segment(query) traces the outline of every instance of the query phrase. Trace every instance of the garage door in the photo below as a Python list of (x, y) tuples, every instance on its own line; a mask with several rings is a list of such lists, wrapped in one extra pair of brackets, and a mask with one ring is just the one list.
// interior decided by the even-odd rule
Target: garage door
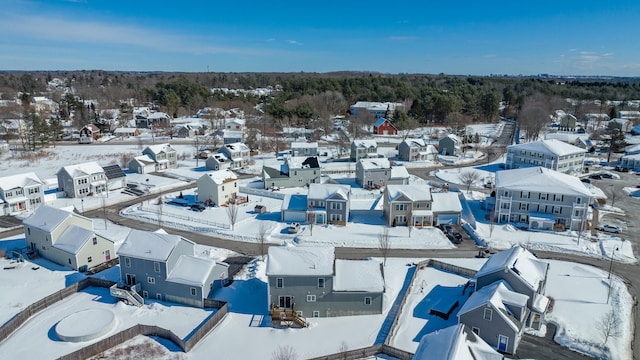
[(459, 224), (458, 218), (458, 214), (438, 214), (436, 220), (436, 225), (445, 224), (452, 224), (456, 225)]
[(306, 212), (296, 211), (284, 211), (283, 216), (283, 221), (286, 222), (294, 222), (305, 223), (306, 221)]

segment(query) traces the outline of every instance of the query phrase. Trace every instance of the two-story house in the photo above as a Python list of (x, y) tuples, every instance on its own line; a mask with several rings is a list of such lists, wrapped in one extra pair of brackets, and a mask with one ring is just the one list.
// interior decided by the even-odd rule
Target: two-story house
[(150, 157), (156, 164), (156, 171), (168, 169), (173, 169), (178, 167), (177, 160), (177, 151), (168, 143), (164, 143), (166, 144), (151, 145), (145, 148), (141, 153)]
[(224, 286), (228, 278), (228, 264), (216, 261), (210, 258), (196, 256), (194, 249), (195, 243), (178, 235), (171, 235), (164, 233), (132, 230), (128, 235), (119, 249), (120, 268), (122, 283), (144, 297), (184, 304), (197, 307), (204, 307), (204, 298), (210, 298), (216, 290)]
[(318, 156), (318, 142), (291, 142), (291, 156), (296, 157), (301, 157)]
[(35, 210), (32, 215), (25, 219), (23, 223), (26, 242), (29, 250), (60, 265), (70, 267), (75, 270), (86, 270), (97, 266), (111, 260), (115, 255), (114, 242), (94, 232), (92, 220), (78, 214), (46, 205), (42, 205)]
[(377, 153), (377, 144), (375, 140), (360, 139), (352, 140), (350, 151), (350, 159), (353, 161), (358, 161), (359, 159), (373, 157), (379, 157)]
[(589, 206), (593, 196), (583, 183), (576, 177), (542, 167), (525, 168), (499, 171), (495, 174), (496, 196), (496, 213), (497, 221), (503, 223), (508, 222), (528, 224), (530, 229), (551, 230), (560, 229), (582, 230), (586, 229)]
[(96, 125), (92, 124), (88, 124), (83, 127), (80, 131), (79, 143), (84, 144), (91, 143), (95, 140), (100, 136), (100, 130)]
[(433, 161), (437, 159), (437, 149), (433, 145), (429, 144), (423, 139), (407, 138), (402, 141), (398, 146), (398, 150), (399, 158), (405, 161)]
[(2, 201), (0, 211), (0, 215), (8, 214), (12, 215), (27, 211), (33, 210), (44, 203), (44, 184), (33, 172), (8, 176), (0, 178), (0, 200)]
[(101, 193), (107, 191), (107, 178), (104, 169), (95, 162), (89, 162), (87, 163), (65, 166), (59, 170), (57, 174), (58, 182), (58, 189), (66, 194), (69, 198), (80, 198)]
[(432, 205), (433, 199), (429, 185), (408, 184), (410, 185), (388, 185), (385, 189), (383, 195), (383, 214), (388, 226), (397, 226), (413, 224), (415, 226), (431, 226), (433, 223), (433, 216)]
[(268, 301), (273, 322), (294, 316), (299, 317), (328, 317), (373, 314), (383, 313), (384, 282), (380, 262), (373, 260), (336, 260), (333, 247), (278, 246), (269, 248), (268, 252), (266, 273), (268, 278)]
[(230, 169), (239, 169), (248, 166), (250, 158), (250, 148), (243, 143), (231, 143), (229, 144), (225, 144), (219, 148), (218, 152), (224, 154), (230, 162)]
[(533, 167), (538, 166), (568, 174), (572, 173), (577, 174), (582, 173), (583, 166), (585, 155), (585, 149), (554, 139), (542, 140), (508, 146), (505, 164), (505, 169), (512, 169), (524, 167)]
[(544, 320), (544, 316), (547, 310), (549, 303), (549, 299), (544, 295), (546, 287), (547, 277), (549, 266), (547, 262), (538, 259), (532, 253), (517, 244), (510, 249), (495, 254), (490, 257), (477, 272), (475, 276), (475, 289), (478, 290), (499, 281), (503, 281), (507, 283), (510, 289), (527, 297), (526, 305), (529, 310), (529, 316), (526, 318), (525, 325), (535, 329), (539, 329)]
[(205, 162), (205, 168), (208, 170), (212, 170), (216, 171), (225, 169), (229, 169), (231, 165), (231, 161), (222, 153), (214, 153), (209, 156)]
[(471, 328), (473, 332), (491, 346), (504, 353), (515, 354), (523, 332), (528, 314), (527, 301), (528, 297), (512, 290), (501, 280), (476, 291), (470, 296), (458, 312), (458, 322)]
[(372, 158), (370, 159), (360, 159), (356, 164), (356, 183), (367, 189), (378, 188), (391, 184), (398, 184), (400, 185), (409, 183), (409, 174), (404, 166), (391, 166), (390, 161), (385, 158)]
[(235, 118), (230, 118), (225, 120), (225, 130), (237, 131), (241, 131), (241, 132), (245, 130), (246, 121), (245, 119)]
[(459, 152), (461, 148), (462, 143), (460, 138), (454, 134), (450, 134), (439, 140), (438, 146), (440, 151), (438, 152), (442, 155), (449, 156), (456, 156)]
[(310, 184), (320, 182), (321, 170), (317, 156), (310, 156), (308, 157), (285, 157), (284, 162), (279, 169), (267, 166), (263, 166), (262, 177), (265, 189), (300, 187)]
[(373, 128), (373, 133), (377, 135), (397, 135), (398, 131), (398, 129), (390, 122), (386, 119), (382, 117), (381, 117), (374, 123)]
[(505, 360), (504, 356), (496, 351), (497, 350), (489, 345), (477, 335), (466, 325), (460, 323), (453, 325), (427, 334), (422, 337), (414, 355), (413, 360), (430, 360), (434, 359), (445, 360), (475, 359), (490, 360)]
[(218, 206), (225, 204), (231, 199), (233, 199), (237, 196), (238, 188), (237, 176), (231, 170), (225, 169), (206, 173), (197, 179), (198, 197), (198, 201), (208, 203), (212, 203)]
[(317, 224), (333, 224), (346, 225), (349, 219), (350, 207), (350, 186), (337, 184), (325, 184), (313, 183), (309, 185), (309, 189), (307, 197), (308, 221)]

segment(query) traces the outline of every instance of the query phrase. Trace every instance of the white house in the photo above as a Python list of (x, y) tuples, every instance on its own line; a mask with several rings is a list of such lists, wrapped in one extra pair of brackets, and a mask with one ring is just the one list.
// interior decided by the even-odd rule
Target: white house
[(507, 146), (507, 155), (505, 165), (505, 169), (513, 169), (523, 167), (528, 167), (541, 166), (546, 168), (564, 173), (582, 173), (583, 165), (585, 154), (585, 149), (565, 143), (554, 138), (549, 140), (543, 140)]
[(128, 164), (128, 168), (130, 172), (135, 173), (144, 174), (151, 173), (156, 171), (156, 162), (152, 158), (147, 155), (140, 155), (142, 156), (137, 156), (130, 160)]
[(58, 184), (58, 189), (64, 192), (68, 197), (75, 198), (79, 198), (101, 193), (107, 191), (107, 178), (104, 169), (95, 162), (89, 162), (87, 163), (65, 166), (57, 172)]
[(208, 170), (212, 170), (216, 171), (225, 169), (229, 169), (231, 165), (231, 161), (222, 153), (215, 153), (208, 157), (205, 163), (205, 168)]
[(156, 171), (158, 170), (173, 169), (178, 167), (177, 162), (177, 151), (168, 143), (160, 144), (147, 146), (142, 152), (143, 155), (148, 155), (156, 164)]
[(434, 359), (445, 360), (459, 360), (463, 359), (468, 360), (474, 359), (491, 360), (504, 360), (504, 356), (498, 353), (496, 349), (488, 344), (472, 331), (473, 330), (469, 327), (461, 323), (431, 332), (423, 336), (412, 360), (430, 360)]
[(0, 204), (0, 215), (7, 214), (16, 214), (27, 211), (33, 210), (44, 203), (44, 184), (33, 172), (8, 176), (0, 178), (0, 200), (2, 200), (2, 204)]
[(197, 180), (198, 192), (198, 200), (206, 203), (211, 202), (218, 206), (227, 203), (230, 199), (234, 199), (237, 195), (238, 191), (238, 186), (237, 177), (232, 171), (225, 169), (206, 173)]
[(312, 142), (308, 143), (306, 142), (291, 142), (291, 155), (294, 157), (301, 157), (318, 156), (318, 142)]
[(350, 159), (353, 161), (357, 161), (362, 158), (375, 157), (379, 157), (377, 153), (377, 144), (375, 140), (363, 139), (357, 139), (352, 141), (350, 149)]
[(250, 157), (250, 148), (243, 143), (238, 142), (236, 143), (224, 144), (217, 152), (224, 154), (230, 161), (230, 169), (237, 169), (246, 167), (249, 163)]
[(407, 161), (421, 161), (436, 160), (438, 152), (436, 148), (432, 145), (427, 143), (424, 139), (407, 138), (402, 141), (398, 146), (398, 150), (400, 159)]

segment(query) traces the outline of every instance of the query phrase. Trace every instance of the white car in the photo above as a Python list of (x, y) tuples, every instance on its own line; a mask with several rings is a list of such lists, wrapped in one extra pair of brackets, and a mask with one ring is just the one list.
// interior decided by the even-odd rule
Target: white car
[(288, 233), (293, 234), (297, 234), (300, 229), (300, 224), (295, 222), (288, 225)]
[(621, 231), (620, 227), (612, 225), (606, 224), (605, 225), (597, 227), (597, 230), (607, 232), (619, 234), (617, 233), (621, 233)]

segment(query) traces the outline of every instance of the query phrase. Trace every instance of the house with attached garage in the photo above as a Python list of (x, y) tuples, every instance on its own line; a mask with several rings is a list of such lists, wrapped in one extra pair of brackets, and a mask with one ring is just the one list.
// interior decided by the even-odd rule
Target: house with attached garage
[(414, 355), (413, 360), (430, 360), (434, 359), (443, 360), (459, 360), (463, 359), (470, 360), (476, 359), (489, 360), (504, 360), (504, 356), (496, 351), (497, 350), (489, 345), (466, 325), (460, 323), (427, 334), (423, 336)]
[(556, 139), (549, 139), (507, 146), (507, 153), (505, 163), (505, 169), (513, 169), (527, 167), (534, 167), (538, 166), (568, 174), (573, 173), (578, 174), (582, 173), (584, 159), (585, 157), (585, 149), (566, 143)]
[(122, 284), (144, 298), (150, 298), (184, 304), (197, 307), (204, 307), (204, 298), (209, 298), (228, 281), (228, 264), (216, 261), (208, 257), (200, 257), (195, 254), (195, 243), (183, 237), (159, 232), (149, 232), (137, 230), (132, 230), (118, 250)]
[(540, 329), (549, 304), (549, 299), (544, 295), (546, 286), (549, 263), (536, 258), (532, 253), (517, 244), (510, 249), (494, 254), (489, 258), (475, 275), (475, 287), (476, 291), (500, 281), (504, 281), (511, 290), (527, 297), (526, 306), (529, 310), (528, 317), (522, 320), (526, 326), (536, 329)]
[(435, 192), (431, 194), (433, 200), (432, 204), (433, 220), (434, 220), (433, 225), (450, 224), (457, 225), (463, 223), (461, 222), (462, 206), (460, 200), (460, 192), (447, 192)]
[(34, 210), (44, 203), (44, 184), (33, 172), (8, 176), (0, 178), (0, 215), (13, 215), (28, 211)]
[(310, 184), (320, 182), (321, 170), (317, 156), (310, 156), (308, 157), (285, 157), (284, 162), (279, 168), (275, 168), (267, 166), (263, 166), (262, 177), (265, 189), (300, 187), (306, 186)]
[(95, 162), (89, 162), (87, 163), (65, 166), (59, 170), (57, 174), (58, 184), (58, 189), (66, 194), (69, 198), (80, 198), (92, 195), (100, 194), (107, 191), (107, 178), (104, 169)]
[(115, 258), (114, 242), (98, 234), (94, 230), (92, 220), (70, 211), (56, 208), (46, 205), (42, 205), (35, 210), (32, 215), (23, 220), (24, 232), (28, 250), (56, 263), (63, 266), (68, 266), (75, 270), (85, 270), (95, 267)]
[(458, 193), (443, 192), (439, 193), (432, 193), (428, 185), (414, 184), (407, 185), (388, 185), (383, 192), (383, 214), (388, 226), (406, 226), (410, 224), (414, 226), (428, 226), (444, 224), (460, 224), (462, 209)]
[(543, 230), (583, 230), (587, 228), (589, 205), (593, 197), (589, 189), (576, 177), (542, 167), (531, 167), (527, 168), (497, 171), (495, 175), (496, 195), (495, 213), (498, 222), (503, 223), (507, 222), (527, 224), (530, 229)]
[(142, 156), (137, 156), (130, 160), (128, 164), (128, 170), (133, 173), (144, 174), (152, 173), (156, 171), (156, 163), (150, 156), (146, 155), (140, 155)]
[(117, 190), (126, 187), (126, 175), (120, 166), (116, 164), (105, 166), (102, 167), (105, 173), (105, 176), (107, 180), (107, 190), (110, 191)]
[(398, 146), (399, 158), (405, 161), (433, 161), (437, 159), (438, 152), (436, 148), (432, 145), (427, 143), (424, 139), (419, 139), (407, 138), (402, 141)]
[(231, 165), (231, 161), (222, 153), (215, 153), (208, 157), (205, 163), (205, 168), (208, 170), (213, 170), (217, 171), (218, 170), (229, 169)]
[(305, 326), (305, 317), (327, 317), (374, 314), (382, 313), (385, 287), (380, 261), (372, 260), (347, 260), (335, 259), (334, 247), (326, 247), (278, 246), (269, 248), (268, 253), (266, 274), (268, 278), (268, 303), (273, 322), (290, 320)]
[(337, 184), (327, 184), (311, 183), (309, 187), (307, 198), (307, 217), (308, 221), (317, 224), (329, 224), (346, 225), (349, 219), (350, 207), (350, 186)]
[(458, 312), (458, 321), (468, 327), (485, 342), (499, 351), (504, 353), (515, 354), (523, 332), (528, 314), (527, 303), (528, 296), (512, 291), (504, 281), (497, 281), (472, 293)]
[(291, 156), (296, 157), (301, 157), (318, 156), (318, 142), (292, 142), (291, 145)]
[(373, 157), (380, 157), (377, 152), (377, 144), (375, 140), (356, 139), (352, 141), (350, 151), (350, 159), (353, 161), (358, 161), (359, 159)]
[(360, 159), (356, 164), (356, 183), (365, 188), (379, 188), (387, 185), (388, 184), (409, 184), (409, 174), (404, 166), (392, 166), (389, 160), (385, 158), (372, 159)]
[(238, 169), (246, 167), (249, 163), (250, 157), (250, 148), (243, 143), (237, 142), (236, 143), (224, 144), (217, 152), (224, 154), (230, 162), (230, 169)]
[(168, 143), (164, 143), (166, 144), (150, 145), (142, 151), (142, 155), (146, 155), (154, 161), (156, 165), (156, 171), (168, 169), (173, 169), (178, 167), (177, 160), (177, 151)]
[(203, 175), (197, 180), (198, 200), (205, 203), (212, 203), (218, 206), (225, 204), (236, 197), (238, 192), (238, 177), (231, 171), (227, 169), (207, 173)]

